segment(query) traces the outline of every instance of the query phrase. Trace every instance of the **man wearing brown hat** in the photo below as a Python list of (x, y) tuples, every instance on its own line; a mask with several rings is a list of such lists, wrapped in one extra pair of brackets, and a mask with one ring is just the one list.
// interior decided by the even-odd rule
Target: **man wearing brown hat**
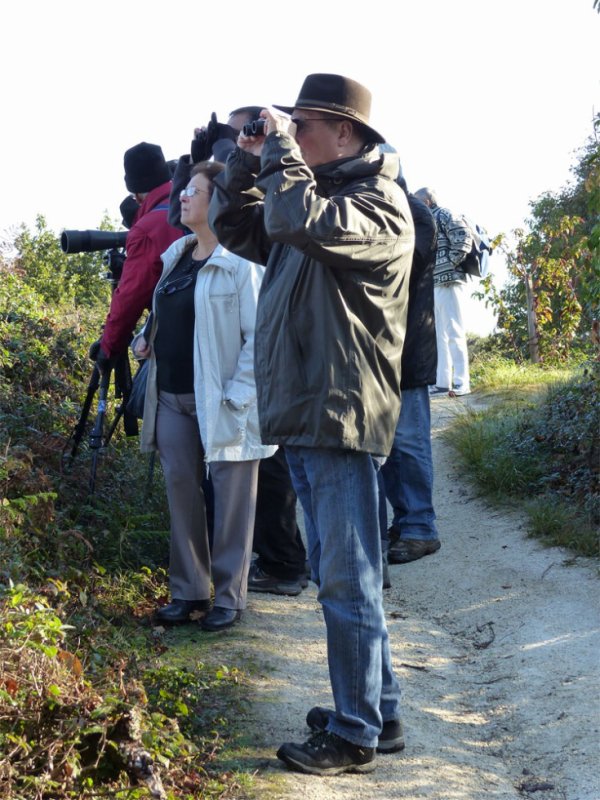
[(312, 574), (317, 584), (327, 630), (328, 662), (335, 708), (311, 708), (306, 721), (315, 732), (305, 744), (285, 743), (277, 754), (291, 768), (314, 774), (371, 771), (375, 766), (375, 750), (392, 753), (404, 747), (400, 714), (400, 690), (392, 669), (382, 599), (382, 561), (378, 517), (377, 460), (390, 452), (399, 411), (401, 350), (404, 337), (414, 231), (406, 197), (395, 181), (398, 171), (397, 155), (381, 154), (376, 144), (385, 140), (369, 125), (370, 93), (360, 84), (341, 75), (318, 74), (307, 76), (294, 107), (276, 106), (291, 117), (264, 110), (265, 136), (240, 137), (211, 201), (209, 218), (220, 241), (228, 248), (267, 266), (258, 302), (255, 344), (255, 369), (262, 441), (284, 446), (295, 487), (303, 506)]
[(182, 234), (181, 230), (168, 224), (167, 218), (171, 185), (171, 173), (160, 146), (142, 142), (127, 150), (124, 155), (125, 181), (128, 191), (133, 194), (139, 206), (126, 240), (126, 256), (120, 281), (112, 296), (110, 308), (97, 352), (96, 361), (101, 371), (127, 348), (136, 324), (146, 308), (150, 308), (152, 295), (162, 271), (161, 254)]

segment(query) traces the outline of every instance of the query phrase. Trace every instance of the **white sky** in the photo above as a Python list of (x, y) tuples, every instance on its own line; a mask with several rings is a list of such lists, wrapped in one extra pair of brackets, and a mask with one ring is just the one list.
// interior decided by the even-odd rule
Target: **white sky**
[[(592, 114), (600, 109), (600, 19), (591, 0), (386, 0), (375, 3), (337, 0), (304, 0), (300, 3), (184, 0), (103, 0), (8, 0), (0, 9), (3, 126), (1, 132), (3, 190), (0, 194), (0, 234), (23, 222), (30, 226), (41, 213), (52, 230), (97, 228), (105, 211), (119, 221), (119, 204), (127, 193), (123, 179), (123, 152), (141, 140), (160, 144), (168, 160), (188, 151), (194, 127), (206, 123), (214, 110), (223, 122), (232, 108), (247, 104), (293, 104), (305, 76), (312, 72), (340, 72), (364, 83), (373, 93), (372, 124), (398, 149), (410, 189), (426, 185), (436, 188), (441, 204), (475, 219), (493, 234), (522, 225), (530, 201), (546, 190), (556, 190), (567, 182), (575, 152), (592, 132)], [(479, 328), (476, 305), (471, 330)]]

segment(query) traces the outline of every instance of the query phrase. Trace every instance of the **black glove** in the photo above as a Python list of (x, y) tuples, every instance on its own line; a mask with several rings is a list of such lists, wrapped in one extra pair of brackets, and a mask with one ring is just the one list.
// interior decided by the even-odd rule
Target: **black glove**
[(90, 345), (88, 353), (89, 357), (92, 362), (95, 362), (98, 356), (100, 349), (100, 340), (97, 340)]
[(207, 131), (205, 128), (201, 128), (197, 133), (195, 137), (192, 141), (190, 151), (192, 163), (196, 163), (209, 159), (211, 154), (207, 141)]
[(92, 344), (89, 349), (89, 356), (92, 361), (94, 361), (101, 374), (110, 369), (114, 366), (115, 359), (108, 356), (101, 346), (101, 340), (98, 340)]
[(212, 112), (210, 121), (207, 126), (207, 141), (209, 150), (211, 155), (213, 154), (213, 147), (216, 142), (224, 139), (236, 142), (238, 137), (238, 132), (230, 126), (222, 123), (218, 123), (215, 112)]
[(201, 128), (192, 142), (191, 149), (191, 155), (193, 163), (204, 160), (210, 159), (213, 154), (213, 147), (217, 141), (228, 140), (234, 143), (237, 141), (238, 133), (235, 129), (228, 125), (217, 121), (216, 113), (212, 112), (210, 120), (206, 128)]

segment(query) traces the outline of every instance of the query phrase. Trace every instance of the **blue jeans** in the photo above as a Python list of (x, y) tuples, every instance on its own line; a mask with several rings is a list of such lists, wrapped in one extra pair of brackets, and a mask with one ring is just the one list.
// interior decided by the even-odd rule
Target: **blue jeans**
[[(385, 499), (389, 500), (394, 513), (392, 526), (400, 533), (401, 539), (434, 540), (438, 538), (432, 499), (433, 477), (431, 442), (430, 403), (428, 386), (402, 390), (402, 402), (400, 415), (391, 452), (380, 472), (380, 487), (383, 483), (384, 493), (381, 497), (380, 515), (387, 524)], [(387, 541), (387, 532), (382, 532), (383, 538)]]
[(322, 604), (326, 628), (329, 671), (335, 710), (327, 729), (355, 744), (366, 747), (375, 747), (384, 722), (400, 718), (400, 688), (392, 669), (382, 598), (382, 560), (378, 513), (377, 462), (368, 454), (353, 451), (285, 446), (294, 487), (304, 510), (308, 550), (312, 573), (319, 586), (318, 600)]

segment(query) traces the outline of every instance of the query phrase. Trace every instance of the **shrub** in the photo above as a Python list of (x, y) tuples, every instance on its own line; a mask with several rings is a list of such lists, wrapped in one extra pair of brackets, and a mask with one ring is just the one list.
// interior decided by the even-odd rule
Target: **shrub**
[[(120, 425), (107, 449), (101, 453), (96, 494), (88, 496), (90, 464), (87, 430), (69, 472), (62, 454), (79, 416), (92, 366), (87, 357), (88, 344), (96, 339), (107, 310), (107, 286), (96, 274), (98, 256), (65, 257), (57, 252), (57, 241), (40, 222), (36, 235), (23, 230), (17, 239), (18, 257), (0, 262), (0, 795), (10, 800), (88, 798), (102, 795), (140, 797), (159, 790), (167, 798), (218, 797), (236, 783), (232, 776), (213, 778), (208, 768), (226, 739), (223, 734), (239, 677), (235, 669), (204, 667), (196, 674), (169, 665), (157, 666), (156, 659), (167, 650), (160, 633), (147, 625), (152, 611), (167, 593), (164, 565), (168, 552), (168, 512), (158, 466), (151, 493), (146, 491), (148, 467), (136, 437), (126, 437)], [(207, 686), (211, 689), (214, 713), (209, 713)]]
[(597, 402), (599, 378), (597, 366), (578, 370), (572, 378), (552, 383), (541, 395), (530, 397), (516, 397), (513, 383), (511, 400), (494, 405), (484, 412), (468, 414), (458, 420), (451, 438), (475, 480), (490, 494), (498, 498), (512, 495), (526, 499), (533, 532), (553, 543), (567, 546), (584, 555), (596, 555), (598, 551), (598, 533), (600, 521), (600, 412)]

